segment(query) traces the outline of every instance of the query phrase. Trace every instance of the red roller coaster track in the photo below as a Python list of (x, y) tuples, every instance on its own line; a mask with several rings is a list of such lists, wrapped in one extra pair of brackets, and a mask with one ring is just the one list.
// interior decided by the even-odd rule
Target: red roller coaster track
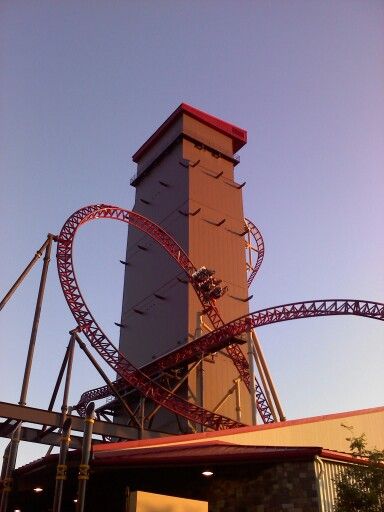
[[(102, 357), (128, 385), (133, 387), (148, 398), (175, 413), (211, 429), (215, 430), (238, 427), (242, 425), (231, 419), (206, 410), (184, 400), (152, 381), (150, 377), (134, 366), (128, 360), (110, 341), (98, 325), (88, 308), (78, 287), (72, 260), (72, 250), (74, 238), (77, 230), (81, 225), (98, 218), (118, 220), (128, 223), (150, 236), (166, 250), (186, 272), (191, 280), (191, 275), (196, 269), (177, 242), (161, 228), (148, 219), (133, 212), (109, 205), (93, 205), (78, 210), (65, 223), (58, 238), (57, 257), (59, 277), (64, 294), (75, 320), (92, 345)], [(163, 365), (167, 367), (183, 364), (192, 357), (192, 353), (204, 355), (225, 347), (236, 365), (243, 380), (249, 385), (248, 365), (238, 345), (233, 343), (235, 337), (256, 327), (287, 320), (310, 317), (349, 314), (384, 320), (384, 304), (353, 300), (328, 300), (297, 303), (280, 306), (255, 312), (224, 325), (217, 309), (213, 304), (205, 302), (200, 291), (196, 290), (205, 312), (216, 329), (154, 362), (154, 371), (161, 370)], [(258, 409), (268, 423), (268, 411)]]
[[(254, 250), (257, 254), (256, 262), (252, 264), (250, 255), (249, 260), (247, 282), (249, 288), (261, 266), (264, 256), (264, 241), (261, 233), (251, 220), (244, 218), (247, 231), (244, 235), (248, 238), (246, 246), (248, 250)], [(84, 415), (87, 404), (92, 401), (102, 399), (111, 396), (111, 388), (107, 385), (86, 391), (81, 396), (76, 408), (80, 415)], [(259, 413), (264, 423), (269, 423), (274, 421), (270, 408), (263, 391), (256, 378), (255, 380), (256, 402)], [(145, 374), (152, 377), (158, 370), (158, 368), (170, 369), (165, 361), (169, 358), (168, 354), (140, 368)], [(184, 365), (192, 363), (200, 359), (201, 355), (197, 352), (190, 353), (188, 357), (183, 357), (182, 350), (178, 356)], [(248, 363), (243, 360), (241, 365), (243, 369), (243, 378), (246, 373), (246, 384), (249, 391), (249, 386), (250, 380)], [(124, 393), (127, 389), (121, 379), (114, 382), (120, 392)], [(255, 247), (251, 246), (252, 238)], [(179, 353), (176, 349), (175, 354)]]
[(256, 245), (257, 257), (256, 263), (252, 266), (247, 280), (248, 287), (251, 285), (257, 273), (261, 266), (264, 256), (264, 241), (262, 236), (260, 232), (256, 226), (249, 219), (245, 219), (245, 221), (250, 237), (252, 237)]
[[(57, 251), (57, 261), (59, 277), (64, 294), (71, 311), (79, 327), (99, 354), (122, 379), (148, 398), (177, 414), (213, 430), (238, 427), (243, 425), (231, 419), (203, 409), (171, 393), (166, 389), (153, 382), (149, 377), (135, 367), (111, 342), (99, 326), (86, 305), (78, 286), (73, 265), (72, 252), (74, 237), (78, 228), (89, 221), (101, 218), (123, 221), (144, 232), (163, 247), (190, 276), (196, 269), (178, 243), (161, 228), (151, 221), (136, 213), (113, 206), (103, 205), (93, 205), (81, 209), (74, 213), (65, 223), (58, 238)], [(205, 302), (200, 290), (196, 290), (207, 315), (214, 327), (224, 324), (214, 304)]]

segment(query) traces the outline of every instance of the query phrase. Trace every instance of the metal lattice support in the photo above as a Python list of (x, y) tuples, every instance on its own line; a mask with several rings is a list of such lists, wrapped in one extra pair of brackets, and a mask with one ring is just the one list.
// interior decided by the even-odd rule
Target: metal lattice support
[[(260, 231), (249, 219), (246, 218), (244, 219), (247, 230), (245, 237), (246, 240), (245, 243), (247, 258), (247, 279), (248, 287), (251, 285), (256, 275), (260, 268), (264, 258), (264, 241)], [(254, 252), (256, 255), (256, 261), (254, 261)]]

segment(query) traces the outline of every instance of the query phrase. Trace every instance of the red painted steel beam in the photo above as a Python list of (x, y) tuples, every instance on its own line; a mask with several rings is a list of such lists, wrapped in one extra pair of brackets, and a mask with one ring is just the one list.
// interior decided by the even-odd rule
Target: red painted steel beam
[[(231, 344), (236, 341), (236, 336), (255, 328), (280, 322), (304, 318), (309, 318), (327, 316), (354, 315), (384, 321), (384, 304), (375, 302), (349, 299), (327, 299), (292, 303), (259, 310), (239, 318), (167, 354), (141, 368), (141, 370), (149, 375), (185, 365), (219, 350), (227, 344)], [(107, 388), (103, 387), (98, 390), (107, 392)]]

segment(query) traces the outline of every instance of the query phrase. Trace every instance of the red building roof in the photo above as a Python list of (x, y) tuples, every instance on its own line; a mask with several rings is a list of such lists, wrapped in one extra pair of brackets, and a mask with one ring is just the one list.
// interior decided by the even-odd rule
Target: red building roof
[(244, 433), (286, 428), (291, 426), (317, 423), (337, 419), (343, 420), (348, 417), (383, 412), (384, 407), (376, 407), (372, 408), (364, 409), (305, 418), (252, 426), (248, 426), (227, 430), (211, 431), (200, 433), (168, 436), (161, 438), (157, 438), (125, 441), (117, 443), (102, 443), (94, 446), (95, 453), (99, 451), (122, 450), (125, 448), (130, 449), (134, 447), (141, 448), (165, 445), (169, 446), (173, 444), (189, 442), (201, 442), (214, 438), (218, 442), (217, 438), (221, 437), (224, 438), (229, 435), (244, 434)]
[[(373, 408), (346, 412), (262, 425), (243, 427), (236, 429), (192, 434), (169, 436), (162, 438), (135, 440), (112, 443), (101, 443), (93, 446), (93, 464), (100, 466), (107, 465), (156, 465), (185, 463), (186, 464), (209, 462), (223, 463), (241, 461), (262, 461), (304, 458), (310, 458), (318, 456), (341, 462), (366, 463), (365, 459), (356, 458), (350, 454), (320, 447), (308, 446), (264, 446), (242, 445), (224, 441), (216, 438), (225, 435), (281, 428), (308, 423), (316, 423), (332, 419), (343, 419), (350, 416), (362, 415), (371, 413), (382, 412), (384, 407)], [(51, 464), (57, 464), (57, 455), (50, 455), (17, 469), (17, 474), (24, 474)], [(80, 449), (69, 452), (69, 460), (80, 459)]]
[(166, 464), (170, 465), (212, 463), (227, 463), (253, 461), (257, 462), (302, 458), (312, 458), (317, 455), (321, 455), (322, 448), (318, 447), (291, 447), (259, 446), (239, 445), (231, 443), (216, 441), (205, 442), (148, 448), (135, 448), (127, 450), (104, 452), (94, 452), (93, 465), (162, 465)]
[(137, 163), (140, 159), (159, 139), (176, 119), (184, 113), (201, 122), (232, 138), (234, 152), (236, 152), (247, 143), (247, 131), (200, 110), (185, 103), (182, 103), (137, 151), (132, 157), (133, 161)]
[[(132, 467), (147, 466), (152, 467), (209, 464), (216, 465), (236, 463), (263, 463), (293, 460), (312, 460), (317, 456), (324, 457), (335, 461), (366, 464), (366, 460), (346, 453), (310, 446), (264, 446), (242, 445), (220, 441), (202, 441), (202, 442), (142, 448), (130, 447), (128, 443), (121, 443), (122, 449), (116, 449), (108, 450), (108, 444), (103, 445), (104, 451), (99, 451), (94, 445), (91, 465), (100, 467), (109, 466)], [(17, 475), (27, 474), (49, 466), (56, 466), (58, 459), (58, 455), (50, 455), (17, 469)], [(69, 461), (80, 462), (81, 450), (75, 450), (68, 454)]]

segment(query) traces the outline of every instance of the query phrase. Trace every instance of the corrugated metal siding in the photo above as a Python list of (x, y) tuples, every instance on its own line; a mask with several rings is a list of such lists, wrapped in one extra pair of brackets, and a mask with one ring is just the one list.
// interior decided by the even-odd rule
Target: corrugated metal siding
[(349, 465), (348, 463), (335, 462), (324, 458), (317, 457), (315, 460), (315, 466), (318, 483), (319, 500), (320, 506), (319, 508), (320, 512), (334, 512), (334, 508), (336, 501), (336, 481)]

